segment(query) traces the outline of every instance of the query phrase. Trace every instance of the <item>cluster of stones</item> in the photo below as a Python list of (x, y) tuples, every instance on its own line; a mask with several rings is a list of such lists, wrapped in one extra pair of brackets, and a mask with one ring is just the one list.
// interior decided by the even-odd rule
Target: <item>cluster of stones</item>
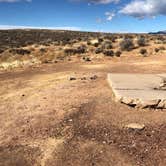
[(166, 99), (164, 100), (159, 99), (153, 100), (144, 101), (139, 99), (132, 99), (123, 97), (119, 99), (120, 102), (124, 104), (128, 105), (132, 107), (142, 108), (142, 109), (146, 108), (161, 109), (166, 109)]

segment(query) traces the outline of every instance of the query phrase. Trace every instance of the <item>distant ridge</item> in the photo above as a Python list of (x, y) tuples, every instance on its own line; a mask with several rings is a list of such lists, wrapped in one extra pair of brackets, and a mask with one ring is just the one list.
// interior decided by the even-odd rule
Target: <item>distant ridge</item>
[(164, 31), (152, 32), (148, 33), (151, 34), (166, 34), (166, 30)]

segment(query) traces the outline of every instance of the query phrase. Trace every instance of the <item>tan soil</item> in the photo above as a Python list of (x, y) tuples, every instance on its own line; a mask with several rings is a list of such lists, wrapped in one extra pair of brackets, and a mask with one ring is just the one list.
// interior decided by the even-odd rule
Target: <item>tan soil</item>
[[(18, 69), (8, 72), (1, 72), (0, 77), (0, 166), (31, 166), (35, 165), (48, 166), (52, 165), (55, 166), (135, 166), (139, 165), (144, 166), (166, 166), (166, 112), (163, 110), (148, 110), (134, 109), (114, 101), (112, 92), (106, 80), (106, 76), (108, 72), (125, 73), (161, 73), (166, 72), (166, 58), (163, 56), (158, 57), (154, 56), (144, 58), (131, 56), (130, 58), (126, 57), (107, 59), (105, 61), (79, 62), (72, 63), (67, 62), (55, 64), (49, 64), (34, 68)], [(131, 123), (145, 124), (145, 129), (140, 131), (127, 129), (123, 127)], [(70, 81), (71, 76), (76, 78), (76, 80)], [(90, 79), (96, 74), (97, 79)]]

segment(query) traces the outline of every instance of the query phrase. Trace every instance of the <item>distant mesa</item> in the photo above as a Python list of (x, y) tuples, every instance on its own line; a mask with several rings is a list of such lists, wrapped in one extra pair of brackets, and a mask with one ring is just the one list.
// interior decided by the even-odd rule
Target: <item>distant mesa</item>
[(151, 34), (162, 34), (160, 35), (165, 34), (166, 34), (166, 30), (164, 31), (152, 32), (148, 33)]

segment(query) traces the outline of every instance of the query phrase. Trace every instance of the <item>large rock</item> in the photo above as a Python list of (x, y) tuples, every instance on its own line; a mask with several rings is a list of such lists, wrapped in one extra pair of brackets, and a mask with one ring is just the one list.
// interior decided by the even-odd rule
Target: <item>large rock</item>
[(144, 124), (132, 123), (131, 123), (127, 125), (126, 124), (125, 128), (135, 130), (142, 130), (146, 127), (145, 126)]

